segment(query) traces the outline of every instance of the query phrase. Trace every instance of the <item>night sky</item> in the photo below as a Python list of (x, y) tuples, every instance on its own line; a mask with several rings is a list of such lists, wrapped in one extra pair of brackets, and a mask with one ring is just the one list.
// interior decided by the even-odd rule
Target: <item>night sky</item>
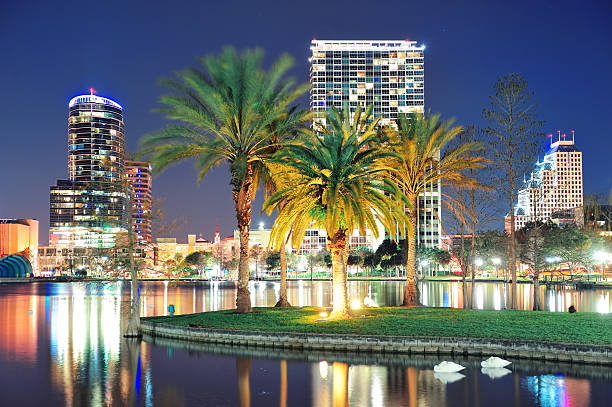
[[(497, 77), (510, 72), (523, 73), (535, 94), (545, 133), (576, 131), (577, 145), (583, 151), (585, 192), (608, 192), (612, 182), (610, 167), (612, 99), (612, 7), (609, 1), (510, 1), (452, 2), (424, 1), (247, 1), (192, 2), (121, 1), (39, 2), (3, 0), (0, 7), (0, 217), (39, 218), (41, 244), (48, 242), (49, 185), (67, 177), (67, 119), (69, 99), (93, 87), (100, 95), (112, 98), (123, 105), (128, 150), (136, 150), (140, 136), (166, 125), (163, 116), (152, 111), (164, 90), (156, 85), (156, 80), (195, 63), (194, 57), (220, 51), (227, 44), (240, 48), (260, 46), (266, 50), (266, 62), (287, 51), (296, 58), (295, 77), (307, 82), (310, 39), (412, 39), (425, 44), (425, 108), (456, 119), (461, 124), (480, 124), (480, 116)], [(182, 242), (188, 232), (212, 238), (217, 220), (223, 235), (231, 234), (235, 225), (227, 168), (216, 168), (198, 188), (192, 163), (187, 163), (171, 168), (153, 180), (154, 195), (165, 198), (167, 218), (183, 217), (189, 223), (175, 234)], [(253, 222), (259, 225), (261, 201), (259, 197), (254, 205)]]

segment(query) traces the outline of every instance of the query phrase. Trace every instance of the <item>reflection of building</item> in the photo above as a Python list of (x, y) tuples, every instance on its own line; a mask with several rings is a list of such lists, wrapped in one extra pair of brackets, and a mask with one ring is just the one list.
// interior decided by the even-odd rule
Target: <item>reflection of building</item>
[(38, 336), (39, 332), (38, 319), (44, 303), (38, 295), (15, 295), (8, 301), (0, 301), (0, 359), (11, 361), (17, 359), (22, 359), (30, 363), (35, 363), (37, 358)]
[[(558, 140), (550, 145), (550, 148), (541, 161), (538, 159), (529, 177), (524, 179), (523, 186), (519, 189), (517, 202), (514, 208), (515, 222), (515, 230), (521, 229), (528, 222), (549, 220), (553, 214), (558, 213), (555, 217), (560, 224), (575, 223), (582, 224), (583, 216), (581, 211), (572, 211), (583, 206), (582, 161), (582, 154), (574, 145), (573, 130), (571, 140), (567, 140), (565, 134), (559, 134)], [(506, 231), (510, 232), (510, 215), (505, 218)]]
[[(399, 40), (358, 41), (350, 40), (337, 41), (313, 39), (311, 43), (310, 100), (310, 107), (313, 113), (313, 123), (325, 124), (325, 111), (334, 107), (341, 110), (347, 104), (352, 114), (358, 107), (364, 108), (373, 104), (373, 115), (382, 116), (381, 125), (394, 125), (399, 116), (415, 113), (424, 114), (424, 45), (418, 46), (415, 41)], [(417, 238), (418, 244), (427, 247), (440, 247), (441, 225), (439, 221), (441, 210), (440, 182), (427, 186), (418, 199)]]
[(127, 178), (132, 190), (132, 228), (138, 236), (138, 242), (152, 242), (151, 227), (151, 212), (152, 190), (152, 169), (150, 163), (139, 161), (126, 161), (126, 170)]
[(38, 237), (38, 221), (34, 219), (0, 219), (0, 258), (7, 255), (16, 254), (20, 254), (28, 258), (32, 265), (35, 271), (37, 271)]
[(588, 380), (571, 378), (560, 375), (540, 375), (538, 376), (529, 376), (522, 379), (522, 385), (528, 389), (536, 399), (537, 404), (543, 406), (564, 406), (568, 405), (575, 406), (588, 406), (590, 402), (591, 388)]
[(73, 247), (112, 247), (114, 243), (114, 235), (127, 229), (127, 200), (124, 176), (124, 132), (122, 107), (113, 100), (91, 94), (78, 96), (70, 100), (68, 126), (68, 158), (69, 180), (58, 180), (56, 185), (50, 187), (50, 244), (54, 246)]

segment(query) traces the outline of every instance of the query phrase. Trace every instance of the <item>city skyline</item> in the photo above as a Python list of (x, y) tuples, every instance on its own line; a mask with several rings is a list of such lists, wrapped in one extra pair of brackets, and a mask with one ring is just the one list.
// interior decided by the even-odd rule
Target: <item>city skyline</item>
[[(605, 126), (594, 119), (605, 116), (611, 85), (600, 79), (612, 65), (612, 58), (600, 43), (611, 34), (604, 21), (610, 14), (609, 6), (577, 8), (567, 2), (550, 6), (518, 3), (509, 8), (500, 3), (484, 5), (480, 10), (462, 10), (457, 6), (448, 6), (440, 15), (434, 5), (410, 7), (412, 21), (404, 22), (409, 6), (396, 5), (398, 12), (388, 16), (388, 24), (359, 24), (369, 18), (368, 13), (346, 10), (339, 4), (330, 5), (330, 12), (337, 9), (347, 17), (333, 26), (324, 23), (306, 24), (306, 17), (289, 27), (287, 21), (268, 29), (270, 19), (288, 13), (314, 14), (316, 7), (296, 4), (276, 11), (267, 5), (243, 7), (236, 15), (236, 23), (260, 35), (248, 36), (225, 29), (214, 21), (183, 45), (176, 47), (175, 41), (186, 33), (177, 16), (156, 33), (147, 28), (138, 33), (124, 23), (131, 20), (160, 25), (165, 16), (162, 9), (152, 6), (145, 16), (139, 16), (137, 5), (123, 5), (123, 16), (107, 16), (105, 36), (88, 35), (95, 28), (81, 27), (68, 46), (64, 44), (70, 20), (82, 17), (74, 7), (64, 17), (61, 10), (50, 10), (43, 4), (35, 8), (34, 14), (45, 13), (49, 18), (38, 18), (39, 26), (31, 27), (26, 21), (27, 10), (18, 5), (11, 5), (1, 19), (0, 38), (16, 35), (21, 40), (7, 45), (6, 54), (11, 62), (1, 67), (8, 97), (0, 102), (7, 118), (4, 131), (20, 137), (3, 137), (4, 147), (12, 153), (0, 166), (1, 173), (12, 174), (12, 179), (4, 178), (0, 200), (0, 215), (10, 218), (38, 218), (43, 243), (48, 222), (48, 185), (67, 175), (64, 162), (66, 102), (79, 93), (92, 87), (118, 101), (125, 107), (126, 141), (130, 151), (135, 151), (140, 136), (165, 125), (162, 115), (151, 112), (163, 90), (155, 85), (157, 79), (195, 63), (195, 57), (218, 51), (227, 43), (242, 48), (260, 46), (265, 49), (268, 61), (283, 51), (289, 51), (297, 61), (294, 73), (299, 82), (307, 83), (310, 39), (409, 38), (427, 45), (426, 84), (426, 110), (442, 113), (445, 118), (456, 117), (459, 124), (480, 124), (480, 110), (486, 105), (496, 77), (515, 70), (525, 75), (539, 105), (539, 116), (546, 121), (545, 133), (568, 128), (581, 135), (581, 149), (584, 153), (584, 193), (607, 192), (612, 176), (601, 167), (606, 164), (605, 153), (611, 146)], [(190, 225), (176, 232), (177, 237), (195, 232), (211, 239), (215, 223), (220, 223), (223, 236), (232, 234), (236, 222), (229, 206), (230, 196), (227, 176), (223, 169), (216, 169), (200, 188), (194, 188), (196, 176), (191, 165), (182, 164), (155, 178), (155, 195), (165, 199), (168, 218), (186, 217)], [(32, 53), (20, 54), (22, 45), (36, 52), (44, 59), (52, 51), (57, 61), (68, 60), (67, 55), (77, 54), (70, 64), (61, 66), (37, 64)], [(95, 51), (112, 50), (114, 55), (104, 64), (94, 64), (81, 57)], [(253, 223), (272, 223), (258, 212), (262, 200), (259, 193), (253, 209)], [(187, 8), (176, 11), (192, 30), (197, 24), (187, 15), (194, 10)], [(209, 5), (199, 13), (227, 12), (230, 5)], [(33, 94), (45, 100), (43, 105), (27, 104)], [(524, 28), (520, 34), (510, 28), (519, 18)], [(27, 155), (32, 162), (26, 166), (18, 167), (18, 160)], [(495, 22), (481, 19), (486, 14), (500, 16)], [(570, 59), (570, 55), (580, 55), (579, 69)], [(208, 189), (216, 191), (214, 202), (209, 199)], [(95, 15), (97, 5), (93, 5), (88, 13)], [(44, 75), (54, 79), (40, 84)], [(27, 120), (30, 115), (36, 116), (38, 120)], [(480, 25), (477, 31), (469, 23)]]

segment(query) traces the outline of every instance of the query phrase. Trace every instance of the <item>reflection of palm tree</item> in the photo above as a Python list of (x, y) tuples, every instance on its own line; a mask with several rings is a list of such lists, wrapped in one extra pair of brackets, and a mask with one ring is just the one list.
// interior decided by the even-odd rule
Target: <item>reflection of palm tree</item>
[(407, 374), (409, 403), (409, 407), (417, 407), (417, 369), (414, 367), (407, 367)]
[(339, 362), (334, 362), (332, 366), (332, 371), (333, 379), (332, 383), (333, 405), (335, 407), (344, 407), (349, 406), (348, 391), (348, 385), (349, 369), (348, 364)]
[(239, 402), (240, 407), (250, 407), (250, 376), (251, 358), (237, 357), (236, 360), (236, 367), (238, 384)]
[(280, 404), (279, 402), (280, 407), (287, 407), (287, 360), (281, 360), (280, 363)]

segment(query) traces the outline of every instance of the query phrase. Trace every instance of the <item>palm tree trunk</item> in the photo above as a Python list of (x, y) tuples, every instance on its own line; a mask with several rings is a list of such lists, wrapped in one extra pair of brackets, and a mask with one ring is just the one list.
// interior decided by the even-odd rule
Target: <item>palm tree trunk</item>
[(350, 317), (350, 312), (348, 307), (347, 282), (347, 271), (345, 265), (345, 256), (347, 241), (346, 231), (342, 230), (338, 230), (331, 238), (328, 233), (328, 246), (332, 256), (332, 293), (333, 307), (330, 315), (330, 319), (337, 319)]
[(284, 243), (279, 249), (280, 261), (280, 294), (279, 299), (275, 306), (276, 307), (287, 307), (292, 305), (288, 302), (287, 295), (287, 267), (286, 248)]
[(471, 287), (471, 308), (474, 309), (475, 307), (474, 295), (475, 293), (475, 235), (475, 201), (474, 190), (472, 187), (471, 192), (471, 228), (471, 250), (469, 266), (471, 269), (471, 278), (472, 282)]
[[(464, 221), (460, 218), (460, 235), (461, 233), (460, 242), (460, 259), (459, 259), (462, 275), (462, 284), (463, 304), (463, 308), (465, 309), (469, 308), (469, 301), (467, 293), (466, 276), (468, 271), (466, 268), (466, 261), (464, 239)], [(464, 203), (463, 202), (463, 189), (459, 187), (460, 193), (460, 202)]]
[(254, 188), (252, 174), (252, 170), (249, 169), (238, 190), (234, 189), (233, 194), (240, 237), (240, 245), (238, 279), (238, 287), (236, 301), (236, 313), (252, 313), (250, 294), (248, 287), (249, 279), (249, 244), (251, 216), (251, 207), (254, 196)]
[(416, 216), (419, 216), (416, 207), (417, 196), (411, 193), (408, 197), (410, 204), (410, 216), (411, 230), (406, 237), (408, 244), (408, 249), (406, 269), (406, 283), (404, 291), (404, 296), (402, 306), (414, 306), (418, 305), (419, 297), (416, 274), (416, 238), (417, 234), (416, 227)]

